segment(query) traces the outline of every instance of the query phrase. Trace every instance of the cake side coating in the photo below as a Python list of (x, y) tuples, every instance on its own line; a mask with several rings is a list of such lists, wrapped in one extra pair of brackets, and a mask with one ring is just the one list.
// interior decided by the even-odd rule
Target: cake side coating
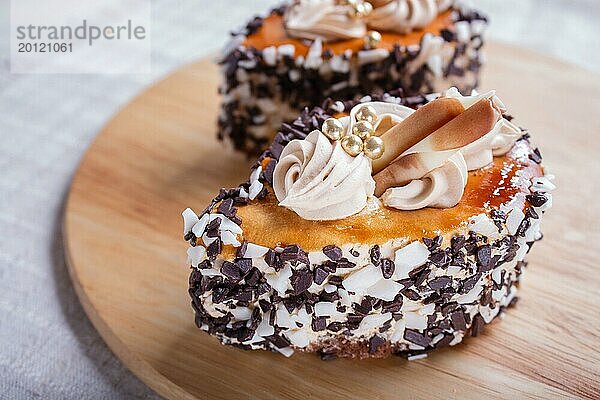
[[(462, 93), (470, 93), (478, 84), (484, 30), (488, 19), (477, 12), (455, 6), (451, 13), (452, 25), (436, 34), (424, 34), (418, 44), (408, 45), (394, 44), (391, 49), (383, 48), (348, 50), (336, 55), (318, 40), (311, 43), (306, 53), (292, 44), (273, 46), (258, 49), (245, 44), (246, 40), (262, 28), (264, 17), (256, 17), (242, 30), (235, 34), (224, 50), (221, 62), (223, 79), (220, 91), (223, 97), (219, 121), (219, 137), (232, 143), (234, 148), (252, 155), (260, 155), (282, 123), (292, 121), (305, 106), (319, 104), (328, 97), (344, 100), (355, 100), (368, 93), (383, 93), (400, 88), (399, 95), (404, 96), (440, 91), (451, 86), (457, 86)], [(270, 15), (282, 15), (285, 10), (283, 6), (272, 11)]]
[[(238, 234), (243, 237), (244, 222), (237, 214), (237, 209), (250, 202), (262, 201), (268, 195), (274, 167), (283, 147), (291, 140), (303, 138), (333, 112), (341, 112), (339, 103), (327, 102), (324, 107), (306, 111), (292, 125), (285, 125), (269, 149), (264, 152), (255, 165), (249, 181), (236, 188), (222, 191), (200, 216), (186, 210), (186, 238), (192, 246), (188, 251), (192, 268), (189, 291), (199, 327), (218, 337), (222, 342), (250, 349), (272, 349), (289, 356), (294, 350), (319, 352), (325, 360), (337, 357), (384, 357), (394, 353), (416, 358), (434, 348), (457, 344), (466, 336), (475, 336), (506, 307), (514, 303), (517, 288), (525, 263), (524, 258), (534, 241), (541, 239), (540, 222), (543, 212), (551, 206), (552, 198), (548, 192), (553, 186), (545, 176), (533, 177), (531, 188), (521, 193), (524, 201), (513, 207), (490, 207), (488, 212), (473, 216), (465, 225), (444, 236), (426, 237), (416, 241), (398, 238), (380, 244), (341, 243), (328, 245), (318, 250), (306, 251), (296, 244), (288, 243), (270, 247), (238, 240)], [(536, 165), (541, 163), (540, 152), (531, 148), (528, 134), (524, 132), (516, 145), (527, 160)], [(387, 96), (387, 101), (405, 103), (409, 101)], [(425, 103), (427, 99), (420, 96), (414, 103)]]

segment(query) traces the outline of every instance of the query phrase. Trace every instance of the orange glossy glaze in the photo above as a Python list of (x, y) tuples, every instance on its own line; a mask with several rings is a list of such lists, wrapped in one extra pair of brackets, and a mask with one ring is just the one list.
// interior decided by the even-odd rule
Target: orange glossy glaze
[(317, 251), (330, 244), (342, 245), (348, 243), (381, 244), (395, 238), (407, 238), (411, 240), (449, 234), (463, 226), (470, 217), (489, 211), (490, 207), (497, 207), (515, 198), (524, 204), (531, 178), (543, 175), (542, 167), (528, 159), (530, 148), (526, 141), (520, 141), (508, 155), (501, 157), (496, 157), (491, 165), (479, 170), (469, 172), (469, 178), (463, 197), (457, 206), (447, 209), (428, 208), (411, 211), (401, 211), (380, 206), (370, 211), (364, 210), (358, 214), (341, 220), (331, 221), (316, 221), (304, 220), (291, 210), (278, 206), (275, 197), (271, 192), (265, 199), (240, 207), (237, 214), (242, 220), (242, 227), (244, 231), (244, 240), (257, 244), (270, 247), (295, 243), (307, 251)]
[[(293, 38), (288, 36), (284, 27), (282, 15), (272, 14), (264, 19), (262, 27), (258, 29), (258, 31), (247, 37), (243, 44), (247, 47), (253, 47), (260, 50), (270, 46), (277, 46), (287, 44), (294, 44), (296, 51), (296, 55), (306, 55), (309, 48), (304, 40)], [(438, 36), (442, 29), (452, 27), (451, 10), (441, 14), (424, 29), (414, 31), (408, 34), (400, 34), (388, 32), (381, 32), (382, 36), (382, 40), (377, 47), (392, 50), (395, 44), (406, 45), (418, 45), (424, 34), (428, 32)], [(363, 39), (350, 39), (323, 44), (323, 50), (330, 49), (334, 54), (338, 55), (349, 49), (355, 52), (363, 48)]]

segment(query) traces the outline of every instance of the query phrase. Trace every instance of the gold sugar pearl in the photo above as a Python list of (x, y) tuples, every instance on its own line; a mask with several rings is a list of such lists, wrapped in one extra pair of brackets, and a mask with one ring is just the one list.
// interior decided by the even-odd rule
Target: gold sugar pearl
[(376, 121), (377, 117), (376, 111), (373, 106), (367, 105), (362, 105), (358, 110), (355, 115), (355, 117), (357, 121), (365, 121), (373, 125)]
[(363, 142), (361, 138), (353, 134), (349, 134), (351, 135), (344, 136), (341, 141), (341, 146), (349, 155), (354, 157), (358, 155), (362, 152), (363, 148)]
[(365, 17), (369, 15), (373, 8), (370, 3), (358, 0), (359, 1), (349, 1), (348, 3), (350, 7), (349, 16), (354, 19), (360, 19)]
[(363, 17), (369, 16), (373, 10), (373, 7), (371, 3), (366, 1), (363, 1)]
[(348, 12), (349, 17), (353, 19), (360, 19), (360, 7), (362, 7), (361, 5), (357, 4), (350, 4), (350, 8)]
[(374, 135), (374, 130), (372, 124), (364, 120), (360, 120), (355, 123), (352, 128), (352, 133), (357, 136), (361, 139), (364, 140), (371, 136), (373, 133)]
[(335, 141), (339, 140), (342, 136), (344, 128), (342, 124), (338, 119), (334, 118), (329, 118), (324, 121), (322, 128), (322, 132), (331, 140)]
[(363, 148), (364, 153), (369, 159), (375, 160), (379, 158), (384, 154), (385, 148), (383, 140), (379, 137), (375, 136), (371, 136), (365, 140)]
[(364, 47), (367, 49), (372, 49), (376, 48), (379, 43), (381, 42), (382, 38), (381, 34), (377, 31), (368, 31), (366, 35), (365, 35), (363, 39), (364, 43)]

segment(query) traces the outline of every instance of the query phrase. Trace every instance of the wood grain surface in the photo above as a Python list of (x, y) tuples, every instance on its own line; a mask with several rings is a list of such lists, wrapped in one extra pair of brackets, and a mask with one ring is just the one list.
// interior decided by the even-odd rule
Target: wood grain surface
[(209, 61), (201, 61), (178, 70), (137, 97), (107, 124), (84, 158), (71, 186), (64, 222), (65, 249), (74, 286), (89, 317), (109, 346), (142, 380), (166, 398), (201, 399), (361, 399), (600, 398), (599, 318), (600, 314), (600, 241), (598, 195), (600, 176), (600, 76), (527, 51), (491, 43), (482, 89), (496, 88), (518, 124), (530, 128), (535, 143), (540, 145), (547, 166), (557, 175), (554, 207), (543, 221), (544, 240), (533, 247), (517, 307), (509, 310), (503, 321), (487, 326), (484, 334), (454, 347), (437, 351), (424, 360), (408, 362), (403, 359), (322, 362), (314, 355), (297, 354), (290, 358), (263, 351), (247, 352), (224, 346), (196, 328), (187, 290), (188, 274), (180, 213), (187, 205), (201, 210), (221, 187), (235, 186), (247, 177), (249, 161), (226, 150), (215, 139), (215, 122), (218, 108), (216, 67)]

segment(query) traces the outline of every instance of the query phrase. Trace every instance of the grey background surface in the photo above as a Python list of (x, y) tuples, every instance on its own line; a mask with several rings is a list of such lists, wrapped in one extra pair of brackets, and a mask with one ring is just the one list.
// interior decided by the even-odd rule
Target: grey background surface
[[(138, 92), (177, 67), (217, 50), (227, 38), (227, 32), (243, 23), (251, 15), (280, 1), (205, 0), (153, 0), (153, 18), (151, 26), (153, 73), (143, 75), (11, 75), (8, 56), (9, 34), (9, 1), (3, 0), (0, 4), (0, 153), (0, 337), (0, 399), (48, 398), (53, 399), (116, 399), (157, 398), (155, 394), (129, 372), (109, 350), (86, 317), (75, 295), (66, 270), (60, 236), (60, 221), (65, 196), (70, 180), (83, 153), (102, 125), (125, 103)], [(482, 0), (475, 3), (492, 17), (489, 38), (514, 43), (565, 59), (596, 71), (600, 70), (599, 38), (600, 0)], [(119, 0), (107, 0), (107, 7)]]

